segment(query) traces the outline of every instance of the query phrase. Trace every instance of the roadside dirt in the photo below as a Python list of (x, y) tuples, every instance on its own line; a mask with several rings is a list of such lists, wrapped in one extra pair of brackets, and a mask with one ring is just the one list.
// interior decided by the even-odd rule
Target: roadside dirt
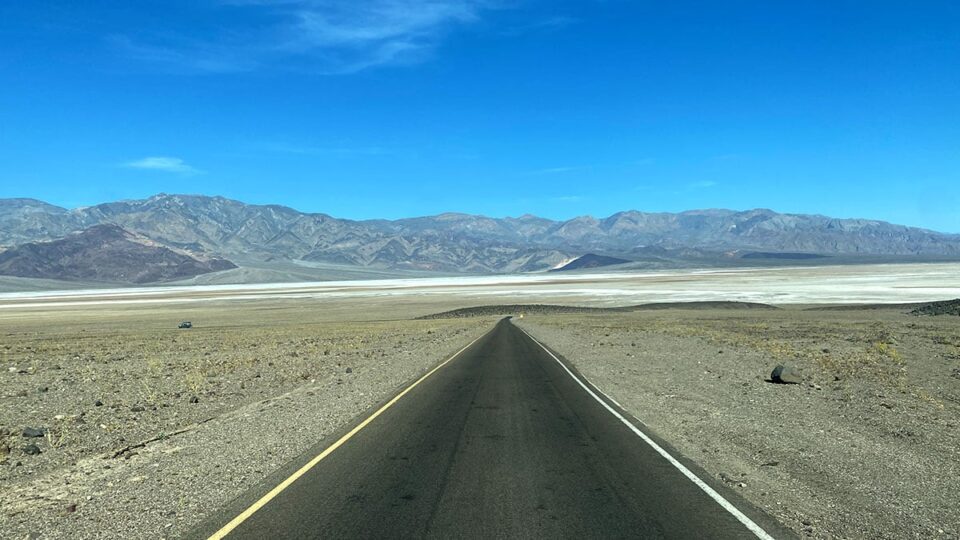
[[(894, 310), (854, 311), (707, 311), (669, 310), (658, 312), (528, 316), (515, 322), (572, 362), (586, 377), (684, 455), (804, 536), (819, 538), (960, 538), (960, 491), (956, 488), (960, 470), (960, 328), (957, 317), (916, 317)], [(784, 385), (767, 382), (772, 369), (781, 362), (801, 369), (804, 384)]]
[[(481, 317), (422, 320), (409, 318), (452, 308), (449, 301), (428, 305), (376, 300), (322, 303), (304, 300), (212, 304), (190, 309), (176, 305), (34, 310), (0, 313), (0, 537), (8, 538), (176, 538), (396, 390), (485, 331), (510, 310), (486, 310)], [(684, 306), (653, 311), (550, 313), (528, 310), (516, 323), (574, 363), (583, 374), (684, 455), (804, 536), (819, 538), (960, 538), (960, 492), (955, 488), (960, 469), (960, 323), (957, 317), (917, 317), (895, 309), (808, 311), (799, 309), (757, 310)], [(804, 385), (775, 385), (765, 381), (779, 362), (800, 368)], [(40, 437), (23, 437), (26, 427), (43, 431)], [(194, 329), (177, 330), (180, 320), (192, 320)], [(39, 455), (24, 451), (35, 444)]]
[[(194, 328), (179, 331), (168, 313), (139, 309), (73, 317), (47, 313), (4, 320), (0, 329), (0, 538), (175, 538), (363, 412), (476, 337), (491, 329), (493, 319), (413, 321), (342, 321), (303, 303), (265, 308), (209, 309), (193, 320)], [(43, 433), (39, 437), (24, 437), (32, 428)]]

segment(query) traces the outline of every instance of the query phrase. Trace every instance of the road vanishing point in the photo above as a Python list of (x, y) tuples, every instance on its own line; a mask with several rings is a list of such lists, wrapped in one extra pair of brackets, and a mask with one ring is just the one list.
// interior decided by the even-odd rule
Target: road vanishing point
[(358, 420), (194, 530), (188, 537), (217, 539), (472, 538), (688, 538), (693, 539), (788, 538), (794, 535), (724, 485), (720, 486), (662, 442), (649, 435), (645, 427), (581, 377), (570, 365), (506, 319), (371, 413)]

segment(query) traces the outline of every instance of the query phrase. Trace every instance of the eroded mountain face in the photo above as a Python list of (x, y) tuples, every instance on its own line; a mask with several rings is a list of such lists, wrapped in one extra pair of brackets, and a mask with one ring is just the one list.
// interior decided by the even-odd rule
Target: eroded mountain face
[(0, 253), (0, 274), (35, 278), (124, 283), (151, 283), (187, 278), (206, 273), (234, 268), (234, 264), (222, 258), (203, 256), (163, 246), (145, 237), (127, 231), (116, 225), (105, 224), (91, 227), (58, 240), (26, 243)]
[(562, 222), (527, 215), (517, 218), (498, 218), (452, 213), (410, 219), (358, 221), (334, 218), (325, 214), (311, 214), (276, 205), (250, 205), (220, 197), (159, 195), (144, 200), (124, 201), (68, 210), (30, 199), (0, 200), (0, 246), (14, 246), (30, 242), (55, 240), (100, 224), (113, 224), (167, 248), (229, 259), (239, 257), (266, 260), (301, 260), (372, 267), (460, 272), (517, 272), (550, 269), (590, 252), (632, 260), (703, 260), (713, 257), (739, 257), (748, 252), (837, 255), (960, 256), (960, 237), (876, 221), (774, 213), (769, 210), (700, 210), (673, 214), (624, 211), (603, 219), (586, 216)]

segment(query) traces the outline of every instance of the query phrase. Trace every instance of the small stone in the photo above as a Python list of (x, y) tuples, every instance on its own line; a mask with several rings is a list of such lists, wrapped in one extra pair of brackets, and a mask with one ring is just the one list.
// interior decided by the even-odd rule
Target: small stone
[(352, 368), (348, 367), (347, 369), (346, 367), (345, 373), (352, 373)]
[(195, 404), (199, 403), (199, 398), (196, 396), (192, 396), (189, 401), (190, 403)]
[(99, 399), (95, 401), (94, 404), (95, 407), (99, 407), (103, 406), (103, 402)]
[(143, 406), (137, 405), (130, 408), (131, 412), (144, 412), (145, 410), (145, 408)]
[(27, 455), (37, 455), (41, 453), (40, 449), (37, 445), (33, 444), (28, 444), (30, 445), (25, 445), (22, 449), (23, 453)]
[(72, 513), (76, 512), (77, 508), (77, 504), (76, 503), (72, 503), (66, 507), (66, 512), (68, 513)]
[(47, 431), (42, 428), (37, 428), (27, 427), (22, 431), (22, 436), (26, 438), (34, 438), (43, 437)]
[(772, 382), (780, 384), (798, 384), (802, 382), (802, 377), (797, 369), (787, 365), (780, 364), (775, 367), (771, 373), (770, 378)]

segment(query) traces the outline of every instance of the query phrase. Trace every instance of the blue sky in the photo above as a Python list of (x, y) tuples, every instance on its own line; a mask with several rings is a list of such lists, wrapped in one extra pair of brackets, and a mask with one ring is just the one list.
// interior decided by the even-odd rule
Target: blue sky
[(553, 218), (609, 214), (620, 210), (673, 211), (705, 207), (750, 208), (880, 219), (960, 233), (960, 5), (955, 2), (584, 1), (490, 0), (235, 0), (62, 2), (40, 1), (0, 3), (0, 197), (32, 197), (69, 207), (165, 192), (222, 195), (254, 203), (277, 203), (347, 218), (405, 217), (455, 211), (501, 216), (531, 213)]

